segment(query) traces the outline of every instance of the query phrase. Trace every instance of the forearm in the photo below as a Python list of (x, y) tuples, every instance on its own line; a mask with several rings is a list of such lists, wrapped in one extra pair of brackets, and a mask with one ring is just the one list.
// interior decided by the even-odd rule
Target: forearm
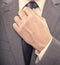
[(38, 62), (37, 65), (41, 65), (39, 64), (46, 65), (59, 65), (60, 63), (60, 57), (59, 59), (60, 55), (60, 42), (56, 39), (54, 37), (51, 43), (45, 53), (42, 59), (40, 59), (42, 60)]

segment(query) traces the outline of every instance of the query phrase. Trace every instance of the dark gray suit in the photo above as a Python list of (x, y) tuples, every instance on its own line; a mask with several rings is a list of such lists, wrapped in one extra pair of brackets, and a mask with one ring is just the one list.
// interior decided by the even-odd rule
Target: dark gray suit
[[(18, 0), (2, 0), (4, 1), (0, 2), (0, 65), (25, 65), (24, 60), (22, 48), (22, 45), (20, 36), (18, 36), (18, 34), (14, 31), (12, 26), (14, 22), (14, 16), (17, 15), (18, 9)], [(44, 10), (43, 11), (43, 15), (41, 16), (45, 17), (49, 27), (50, 31), (53, 36), (53, 38), (52, 42), (49, 47), (45, 54), (44, 55), (41, 61), (37, 64), (35, 64), (36, 55), (35, 54), (33, 49), (33, 51), (31, 59), (30, 65), (60, 65), (60, 0), (47, 0), (45, 4)]]

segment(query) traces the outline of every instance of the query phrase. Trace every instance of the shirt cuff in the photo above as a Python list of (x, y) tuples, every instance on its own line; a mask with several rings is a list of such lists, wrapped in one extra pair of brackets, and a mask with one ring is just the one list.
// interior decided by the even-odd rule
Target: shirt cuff
[(42, 58), (48, 48), (52, 41), (52, 37), (51, 39), (47, 45), (40, 53), (36, 50), (35, 51), (36, 56), (37, 54), (36, 62), (34, 63), (38, 63)]

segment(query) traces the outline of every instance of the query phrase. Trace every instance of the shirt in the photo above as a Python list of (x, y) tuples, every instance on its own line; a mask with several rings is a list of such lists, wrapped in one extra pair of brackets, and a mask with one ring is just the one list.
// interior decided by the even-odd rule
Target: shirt
[[(42, 16), (44, 5), (46, 1), (47, 0), (35, 0), (35, 1), (38, 5), (40, 7), (33, 10), (40, 16)], [(34, 63), (38, 63), (42, 58), (49, 46), (51, 44), (52, 38), (51, 39), (45, 48), (44, 48), (39, 54), (37, 50), (35, 50), (35, 54), (37, 55), (36, 62)], [(27, 3), (31, 1), (32, 0), (20, 0), (18, 1), (19, 3), (19, 10), (23, 9)]]

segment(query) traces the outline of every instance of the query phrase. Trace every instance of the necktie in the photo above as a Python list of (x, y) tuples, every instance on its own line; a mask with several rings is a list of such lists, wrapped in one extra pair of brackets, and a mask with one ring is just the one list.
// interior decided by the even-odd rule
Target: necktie
[(26, 6), (32, 8), (30, 9), (37, 8), (39, 7), (35, 1), (31, 1), (27, 4), (26, 5)]
[[(34, 49), (29, 45), (22, 39), (22, 42), (23, 52), (25, 63), (25, 65), (29, 65), (30, 63), (32, 53), (32, 49)], [(30, 9), (36, 8), (39, 6), (34, 2), (36, 1), (30, 1), (29, 3), (24, 6), (26, 6), (32, 8)]]

